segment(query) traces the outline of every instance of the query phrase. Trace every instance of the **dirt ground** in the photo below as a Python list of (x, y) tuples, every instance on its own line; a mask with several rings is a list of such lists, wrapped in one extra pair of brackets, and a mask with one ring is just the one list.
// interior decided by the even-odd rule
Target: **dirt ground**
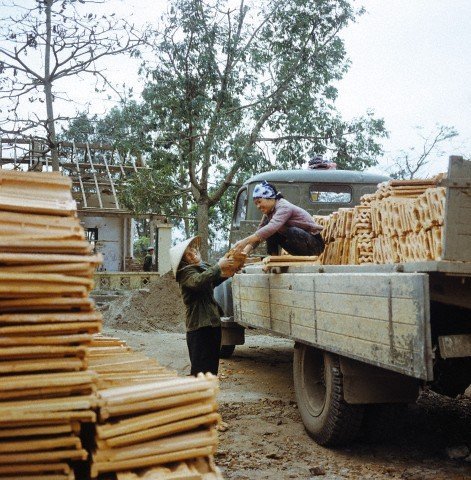
[[(390, 411), (387, 417), (380, 421), (374, 416), (368, 417), (364, 434), (356, 443), (346, 448), (331, 450), (318, 446), (305, 432), (296, 405), (292, 376), (293, 343), (288, 340), (248, 331), (245, 345), (237, 347), (232, 359), (221, 360), (219, 407), (223, 422), (216, 462), (227, 480), (295, 479), (352, 480), (368, 479), (443, 480), (460, 480), (471, 479), (471, 454), (465, 459), (450, 459), (452, 448), (471, 449), (471, 401), (467, 398), (449, 399), (427, 391), (422, 394), (417, 404), (401, 410)], [(162, 364), (186, 376), (189, 372), (189, 364), (183, 328), (183, 308), (176, 283), (169, 277), (164, 277), (148, 292), (136, 292), (114, 302), (110, 308), (104, 311), (104, 332), (125, 340), (132, 348), (158, 360)]]

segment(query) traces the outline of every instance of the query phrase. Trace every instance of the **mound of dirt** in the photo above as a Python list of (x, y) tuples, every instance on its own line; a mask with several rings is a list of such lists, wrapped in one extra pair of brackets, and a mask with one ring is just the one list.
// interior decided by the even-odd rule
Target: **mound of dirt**
[(172, 274), (168, 273), (150, 284), (148, 288), (138, 291), (126, 292), (122, 297), (110, 303), (108, 309), (103, 312), (103, 321), (105, 327), (125, 330), (150, 332), (156, 330), (162, 330), (170, 332), (185, 332), (185, 309), (179, 287)]

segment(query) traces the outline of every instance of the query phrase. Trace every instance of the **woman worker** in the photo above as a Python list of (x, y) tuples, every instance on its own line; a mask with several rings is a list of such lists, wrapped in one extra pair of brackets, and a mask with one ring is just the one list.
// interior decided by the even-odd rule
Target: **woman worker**
[(237, 242), (234, 246), (234, 251), (249, 254), (251, 250), (257, 247), (262, 241), (266, 241), (268, 255), (278, 255), (280, 246), (291, 255), (302, 256), (320, 255), (324, 249), (324, 242), (320, 233), (323, 227), (317, 224), (308, 212), (284, 199), (274, 186), (264, 181), (254, 187), (253, 199), (256, 206), (264, 215), (255, 233)]
[(221, 341), (221, 324), (219, 306), (214, 298), (213, 291), (214, 287), (218, 285), (234, 274), (233, 259), (222, 258), (211, 267), (202, 261), (199, 249), (200, 237), (195, 236), (175, 246), (170, 249), (170, 258), (173, 272), (179, 284), (186, 309), (186, 336), (191, 366), (191, 374), (196, 375), (200, 372), (212, 372), (215, 376), (218, 372), (220, 345)]

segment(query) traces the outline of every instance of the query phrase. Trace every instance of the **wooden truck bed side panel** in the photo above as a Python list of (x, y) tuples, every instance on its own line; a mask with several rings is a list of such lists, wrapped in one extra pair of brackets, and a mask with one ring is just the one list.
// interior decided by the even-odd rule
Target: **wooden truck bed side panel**
[(239, 323), (264, 329), (349, 357), (425, 380), (432, 380), (432, 359), (429, 316), (428, 275), (420, 273), (347, 273), (322, 274), (296, 273), (270, 274), (256, 273), (236, 275), (233, 280), (233, 292), (235, 320)]
[(444, 247), (443, 259), (451, 261), (456, 261), (471, 262), (471, 161), (465, 160), (461, 157), (450, 156), (448, 177), (442, 184), (447, 185), (446, 202), (446, 208), (443, 239)]

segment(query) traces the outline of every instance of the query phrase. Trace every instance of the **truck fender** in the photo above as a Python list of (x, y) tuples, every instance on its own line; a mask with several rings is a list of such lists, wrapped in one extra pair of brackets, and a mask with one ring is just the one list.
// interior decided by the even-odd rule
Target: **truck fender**
[(222, 309), (224, 317), (233, 317), (234, 313), (233, 308), (232, 285), (232, 277), (226, 280), (214, 289), (214, 296), (216, 301)]
[(419, 394), (421, 382), (417, 379), (362, 362), (344, 357), (340, 357), (340, 368), (343, 376), (344, 394), (344, 398), (347, 403), (354, 404), (389, 403), (411, 403), (415, 402)]

